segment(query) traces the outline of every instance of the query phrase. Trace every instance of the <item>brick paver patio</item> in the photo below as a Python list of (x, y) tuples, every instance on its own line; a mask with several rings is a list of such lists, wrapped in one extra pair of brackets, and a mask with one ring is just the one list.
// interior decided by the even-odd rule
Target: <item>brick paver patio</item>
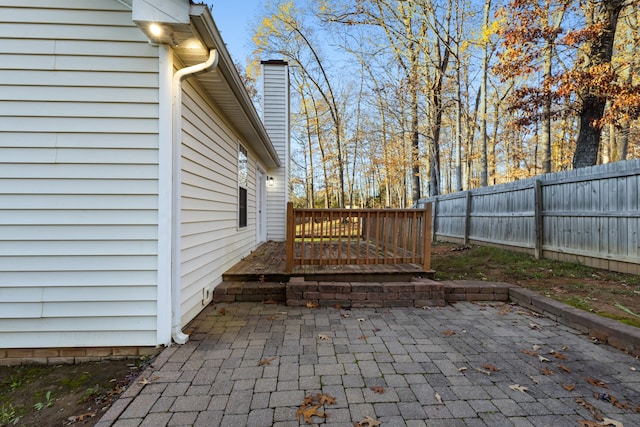
[(186, 345), (167, 348), (137, 382), (130, 387), (100, 421), (97, 426), (309, 426), (296, 414), (308, 395), (316, 400), (324, 395), (335, 399), (316, 408), (327, 416), (310, 418), (315, 425), (351, 427), (366, 419), (379, 421), (381, 426), (579, 426), (581, 419), (594, 422), (607, 418), (629, 426), (640, 425), (640, 364), (634, 357), (596, 341), (568, 327), (510, 304), (462, 302), (438, 308), (365, 308), (348, 310), (326, 307), (313, 308), (253, 303), (221, 304), (207, 307), (191, 325), (191, 339)]

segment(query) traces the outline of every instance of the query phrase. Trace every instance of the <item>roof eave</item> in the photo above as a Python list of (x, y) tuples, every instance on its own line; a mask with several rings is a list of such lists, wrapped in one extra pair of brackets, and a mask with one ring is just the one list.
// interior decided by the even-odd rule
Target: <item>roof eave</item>
[[(248, 144), (256, 151), (268, 168), (281, 167), (281, 161), (275, 148), (244, 86), (231, 57), (218, 30), (208, 7), (202, 4), (192, 4), (190, 11), (191, 22), (198, 36), (208, 49), (217, 49), (219, 57), (218, 70), (226, 81), (235, 98), (238, 102), (242, 111), (242, 120), (246, 120), (252, 132), (248, 135), (242, 135), (248, 140)], [(239, 129), (238, 123), (232, 123)]]

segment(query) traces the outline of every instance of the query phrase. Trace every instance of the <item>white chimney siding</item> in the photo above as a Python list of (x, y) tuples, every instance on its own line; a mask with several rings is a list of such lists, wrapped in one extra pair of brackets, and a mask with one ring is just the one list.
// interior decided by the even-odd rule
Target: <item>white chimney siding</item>
[(287, 62), (279, 60), (262, 61), (263, 81), (263, 122), (273, 145), (282, 161), (281, 167), (276, 169), (270, 169), (266, 172), (268, 177), (273, 177), (273, 186), (267, 186), (267, 239), (274, 241), (284, 241), (286, 236), (286, 207), (288, 199), (290, 136), (289, 109), (289, 78)]

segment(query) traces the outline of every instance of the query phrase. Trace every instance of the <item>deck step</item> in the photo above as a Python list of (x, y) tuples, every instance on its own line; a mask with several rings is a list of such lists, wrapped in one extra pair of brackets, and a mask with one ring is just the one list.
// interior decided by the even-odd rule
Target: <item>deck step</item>
[(415, 279), (410, 281), (382, 282), (334, 282), (308, 281), (303, 278), (292, 278), (286, 288), (286, 305), (291, 306), (303, 306), (307, 305), (325, 307), (356, 308), (375, 307), (436, 307), (445, 305), (445, 292), (442, 284), (428, 279)]
[(226, 281), (215, 287), (213, 303), (258, 302), (269, 304), (286, 304), (290, 306), (306, 306), (307, 304), (325, 307), (413, 307), (438, 306), (459, 301), (508, 301), (510, 284), (504, 283), (476, 281), (450, 281), (436, 282), (429, 279), (415, 278), (409, 281), (383, 282), (310, 281), (302, 277), (291, 278), (290, 283), (275, 281), (271, 282), (256, 280), (243, 282), (237, 281)]
[(213, 303), (228, 302), (258, 302), (276, 304), (281, 304), (286, 302), (286, 284), (282, 282), (252, 281), (224, 281), (215, 288), (213, 298)]

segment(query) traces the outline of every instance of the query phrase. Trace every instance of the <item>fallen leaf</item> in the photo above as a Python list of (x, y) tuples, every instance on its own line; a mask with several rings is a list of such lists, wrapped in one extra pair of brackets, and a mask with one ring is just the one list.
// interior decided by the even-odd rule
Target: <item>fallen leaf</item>
[(340, 310), (342, 308), (340, 304), (341, 303), (337, 303), (333, 306), (338, 310)]
[(318, 339), (323, 340), (328, 340), (330, 339), (329, 336), (323, 334), (319, 334), (318, 337)]
[(357, 427), (373, 427), (378, 426), (382, 423), (369, 416), (366, 416), (358, 423), (353, 424)]
[(538, 354), (530, 350), (526, 349), (521, 349), (520, 352), (524, 354), (526, 354), (533, 357), (537, 357), (538, 355)]
[(446, 336), (451, 336), (456, 334), (456, 332), (451, 330), (444, 330), (446, 331), (442, 331), (442, 334)]
[(306, 307), (311, 309), (319, 307), (319, 304), (317, 302), (313, 301), (309, 301), (306, 303)]
[(529, 327), (534, 330), (541, 330), (542, 328), (541, 326), (537, 324), (532, 322), (532, 323), (529, 324)]
[(550, 362), (550, 360), (540, 355), (538, 355), (538, 358), (540, 362)]
[(597, 422), (589, 420), (579, 420), (579, 425), (582, 427), (604, 427), (603, 424), (601, 424)]
[(375, 386), (369, 388), (375, 393), (379, 394), (383, 394), (385, 391), (385, 389), (383, 387)]
[(541, 349), (541, 346), (539, 345), (533, 345), (532, 347), (534, 351), (537, 351)]
[(262, 301), (262, 304), (269, 305), (277, 304), (277, 302), (276, 300), (272, 298), (269, 298)]
[(96, 414), (95, 410), (94, 412), (90, 412), (78, 415), (68, 417), (68, 421), (72, 423), (83, 421), (88, 418), (93, 418)]
[(588, 377), (583, 377), (583, 379), (593, 386), (599, 387), (607, 389), (609, 388), (607, 384), (606, 384), (602, 381), (594, 378)]
[(360, 322), (365, 322), (366, 319), (364, 318), (358, 318), (357, 320)]
[(226, 310), (224, 307), (220, 309), (219, 308), (218, 313), (221, 315), (226, 315)]
[(554, 374), (554, 372), (553, 370), (549, 368), (544, 368), (546, 369), (541, 369), (540, 371), (543, 375), (550, 376)]
[(277, 358), (278, 357), (272, 357), (274, 358), (267, 359), (263, 359), (258, 362), (258, 366), (261, 366), (270, 365), (271, 362)]
[(532, 376), (528, 376), (528, 377), (534, 384), (538, 384), (538, 381)]
[(619, 409), (628, 409), (629, 405), (622, 402), (617, 398), (613, 395), (606, 393), (593, 393), (594, 398), (605, 401), (609, 402), (614, 406)]
[(567, 356), (561, 353), (557, 352), (553, 350), (549, 353), (551, 354), (556, 358), (558, 359), (567, 360)]
[(569, 368), (564, 365), (560, 364), (559, 366), (558, 364), (558, 368), (562, 370), (567, 373), (571, 373), (571, 372), (570, 368)]
[(519, 384), (515, 384), (513, 385), (509, 385), (510, 390), (519, 391), (525, 394), (528, 390), (528, 388), (520, 385)]
[(365, 335), (362, 335), (358, 338), (361, 340), (365, 340), (369, 337)]
[(463, 372), (467, 370), (469, 368), (465, 367), (462, 367), (458, 368), (458, 370), (459, 372)]
[(474, 367), (475, 370), (482, 373), (487, 375), (491, 375), (491, 371), (485, 370), (481, 368)]
[(491, 372), (501, 371), (500, 370), (500, 369), (492, 365), (487, 363), (487, 364), (482, 365), (483, 368)]
[(301, 406), (296, 412), (297, 419), (299, 419), (301, 415), (304, 419), (305, 423), (313, 424), (313, 417), (319, 417), (326, 418), (326, 414), (323, 412), (317, 410), (320, 408), (320, 405), (316, 405), (314, 406)]
[(575, 399), (576, 402), (591, 412), (592, 416), (597, 420), (599, 421), (603, 421), (603, 417), (598, 412), (594, 406), (587, 402), (583, 399), (579, 397)]
[(322, 405), (335, 405), (336, 401), (334, 397), (326, 394), (318, 394), (317, 398), (319, 403)]
[(604, 427), (605, 426), (624, 427), (622, 422), (621, 422), (608, 418), (605, 417), (602, 422), (603, 422)]
[(273, 315), (268, 317), (267, 316), (267, 320), (274, 320), (278, 318), (278, 316), (277, 315)]
[(151, 382), (148, 378), (143, 378), (136, 382), (140, 385), (144, 386), (152, 383)]
[(436, 391), (435, 396), (436, 400), (441, 404), (443, 403), (441, 396)]
[(340, 315), (344, 318), (349, 318), (350, 316), (350, 314), (348, 313), (343, 313)]
[(566, 390), (571, 392), (572, 391), (575, 389), (576, 385), (574, 384), (568, 385), (561, 383), (560, 383), (562, 387)]

